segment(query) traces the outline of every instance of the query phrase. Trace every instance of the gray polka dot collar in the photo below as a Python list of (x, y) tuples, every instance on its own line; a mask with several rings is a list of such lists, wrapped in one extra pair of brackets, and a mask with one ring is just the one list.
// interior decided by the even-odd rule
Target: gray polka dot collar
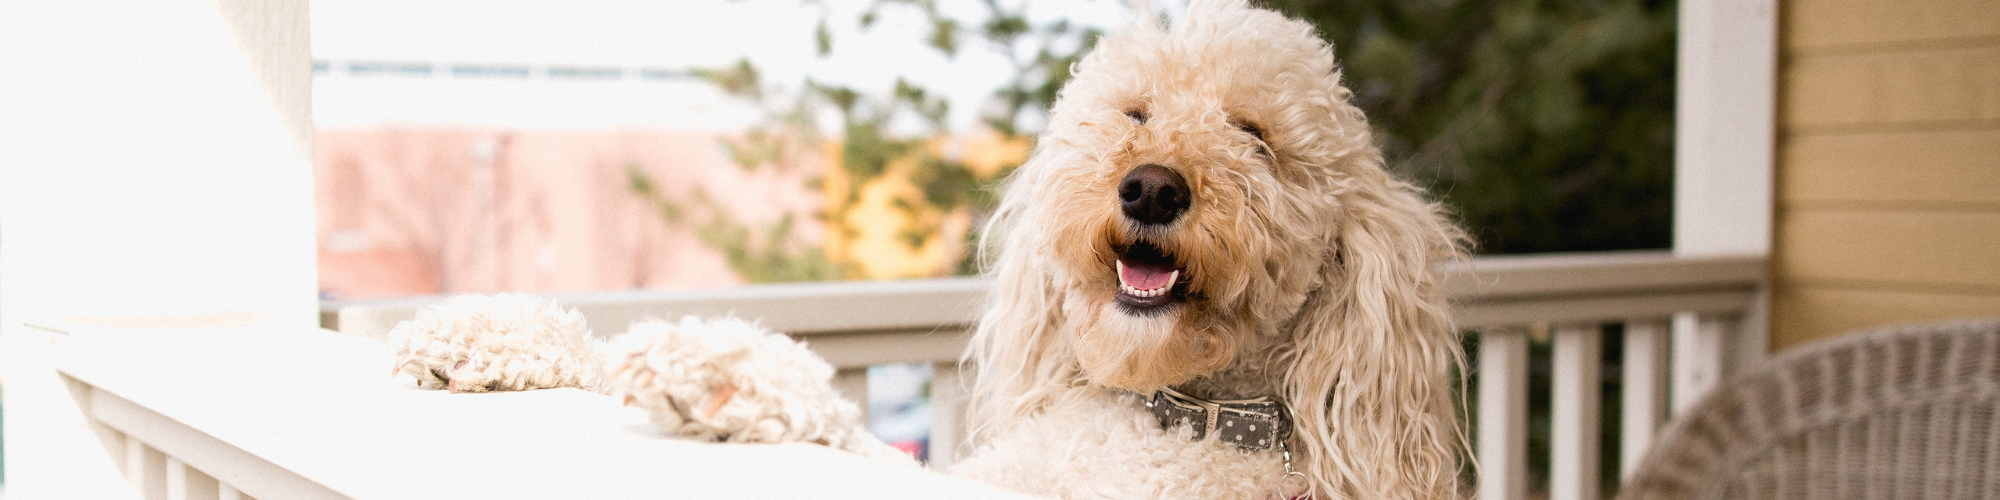
[(1144, 405), (1157, 419), (1163, 429), (1171, 429), (1184, 425), (1191, 426), (1194, 432), (1193, 439), (1200, 440), (1209, 435), (1211, 430), (1217, 430), (1221, 439), (1242, 449), (1256, 451), (1278, 448), (1289, 435), (1292, 427), (1291, 419), (1284, 405), (1269, 397), (1241, 400), (1210, 401), (1185, 395), (1171, 389), (1162, 388), (1144, 401)]

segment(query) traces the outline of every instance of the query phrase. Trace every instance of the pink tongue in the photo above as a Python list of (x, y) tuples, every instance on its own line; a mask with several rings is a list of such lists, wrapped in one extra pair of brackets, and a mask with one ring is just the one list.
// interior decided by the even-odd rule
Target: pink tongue
[(1120, 279), (1127, 285), (1142, 290), (1149, 290), (1161, 288), (1170, 285), (1174, 269), (1169, 266), (1134, 262), (1121, 260), (1122, 266)]

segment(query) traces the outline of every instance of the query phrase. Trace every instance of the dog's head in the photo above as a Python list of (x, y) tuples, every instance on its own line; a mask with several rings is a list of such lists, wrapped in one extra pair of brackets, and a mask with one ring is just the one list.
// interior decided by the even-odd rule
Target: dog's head
[(1101, 41), (1064, 88), (1033, 156), (1012, 178), (988, 234), (1002, 245), (993, 269), (998, 288), (995, 305), (981, 323), (971, 356), (981, 365), (978, 418), (999, 419), (1032, 412), (1041, 397), (1080, 383), (1144, 392), (1209, 376), (1233, 364), (1262, 363), (1285, 379), (1274, 384), (1296, 416), (1295, 450), (1306, 456), (1315, 487), (1398, 497), (1440, 489), (1456, 475), (1449, 374), (1459, 357), (1446, 306), (1435, 284), (1437, 261), (1459, 255), (1462, 236), (1416, 189), (1386, 173), (1362, 112), (1351, 104), (1330, 50), (1309, 24), (1235, 0), (1195, 0), (1183, 22), (1163, 28), (1144, 6), (1129, 27)]
[(1047, 245), (1042, 253), (1061, 290), (1069, 340), (1082, 367), (1096, 383), (1139, 391), (1180, 383), (1225, 367), (1245, 347), (1297, 316), (1310, 290), (1323, 288), (1343, 222), (1341, 192), (1353, 189), (1355, 171), (1377, 167), (1367, 123), (1346, 101), (1329, 47), (1304, 23), (1230, 2), (1193, 5), (1185, 23), (1168, 32), (1146, 19), (1105, 40), (1084, 59), (1053, 110), (1041, 147), (1024, 177)]

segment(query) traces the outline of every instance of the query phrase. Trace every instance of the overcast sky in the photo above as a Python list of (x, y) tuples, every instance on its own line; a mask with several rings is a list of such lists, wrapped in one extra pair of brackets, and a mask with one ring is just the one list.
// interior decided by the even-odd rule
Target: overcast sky
[[(826, 60), (816, 57), (812, 36), (819, 9), (789, 0), (320, 0), (310, 3), (314, 59), (333, 62), (336, 68), (315, 78), (315, 119), (322, 127), (359, 127), (388, 123), (540, 128), (662, 127), (737, 130), (754, 118), (754, 113), (700, 83), (649, 81), (572, 81), (349, 75), (337, 68), (348, 61), (402, 61), (447, 64), (463, 63), (684, 68), (721, 66), (746, 57), (767, 73), (768, 81), (794, 87), (803, 75), (885, 93), (898, 75), (951, 95), (955, 127), (974, 123), (978, 107), (1009, 74), (1002, 57), (982, 45), (968, 45), (952, 60), (923, 44), (930, 30), (919, 12), (902, 5), (884, 7), (879, 22), (862, 34), (852, 24), (869, 0), (829, 0), (836, 52)], [(1028, 14), (1039, 22), (1062, 17), (1075, 23), (1108, 29), (1122, 23), (1126, 15), (1120, 0), (1042, 0)], [(942, 10), (971, 24), (985, 20), (980, 0), (940, 0)]]

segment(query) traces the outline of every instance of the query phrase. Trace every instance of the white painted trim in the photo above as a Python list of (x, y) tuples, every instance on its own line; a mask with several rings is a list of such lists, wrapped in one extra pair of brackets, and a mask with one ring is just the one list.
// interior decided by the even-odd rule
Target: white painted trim
[(1683, 256), (1743, 255), (1768, 256), (1772, 248), (1775, 120), (1776, 0), (1685, 0), (1679, 3), (1679, 19), (1675, 157), (1674, 252)]
[[(1682, 0), (1679, 4), (1675, 161), (1674, 254), (1681, 256), (1770, 256), (1774, 246), (1777, 34), (1777, 0)], [(1768, 356), (1770, 291), (1767, 277), (1744, 314), (1726, 353), (1738, 368), (1750, 368)]]
[(199, 470), (215, 471), (210, 481), (225, 484), (234, 489), (246, 489), (269, 498), (340, 500), (346, 496), (192, 427), (183, 422), (156, 412), (99, 388), (91, 388), (91, 415), (93, 425), (102, 425), (120, 431), (127, 437), (128, 460), (127, 471), (141, 467), (148, 473), (143, 479), (127, 473), (127, 482), (140, 488), (146, 498), (168, 495), (171, 477), (153, 477), (162, 473), (153, 469), (160, 458)]

